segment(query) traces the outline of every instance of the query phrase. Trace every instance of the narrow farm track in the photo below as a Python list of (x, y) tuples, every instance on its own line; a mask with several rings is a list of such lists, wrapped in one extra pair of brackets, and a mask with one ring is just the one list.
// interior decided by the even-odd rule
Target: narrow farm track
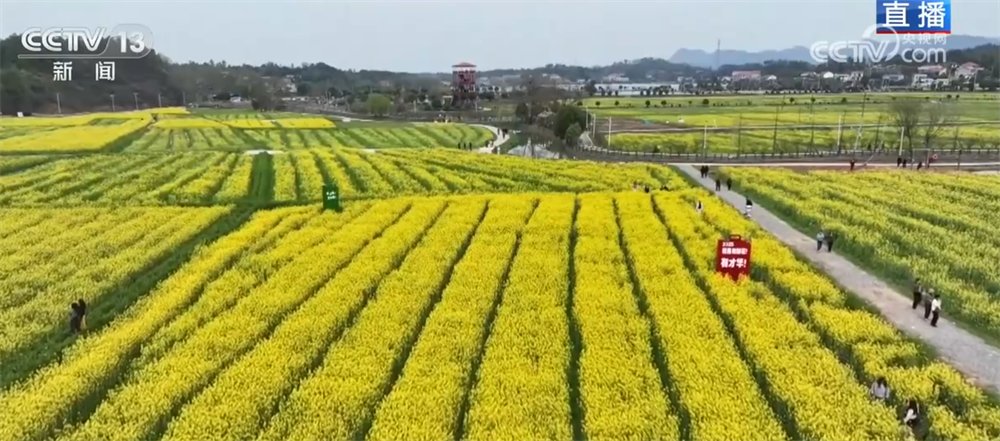
[[(902, 331), (929, 344), (946, 360), (982, 387), (1000, 392), (1000, 351), (982, 339), (962, 329), (950, 321), (945, 312), (937, 328), (930, 327), (910, 306), (909, 296), (896, 291), (887, 284), (835, 253), (815, 253), (815, 241), (759, 206), (753, 209), (754, 221), (806, 259), (823, 270), (841, 285), (878, 309), (884, 317)], [(746, 197), (731, 191), (716, 193), (719, 198), (739, 210), (744, 206)], [(679, 170), (706, 188), (713, 189), (714, 182), (708, 179), (701, 179), (695, 166), (678, 166)]]

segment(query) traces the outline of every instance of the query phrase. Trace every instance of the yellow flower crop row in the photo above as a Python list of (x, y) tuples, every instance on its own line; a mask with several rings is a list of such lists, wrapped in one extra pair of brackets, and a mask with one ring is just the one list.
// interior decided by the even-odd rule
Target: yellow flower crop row
[(472, 382), (474, 365), (487, 331), (484, 325), (493, 311), (504, 283), (504, 277), (516, 250), (517, 239), (535, 204), (533, 199), (515, 196), (502, 196), (490, 200), (488, 211), (461, 261), (457, 264), (439, 303), (431, 313), (405, 365), (400, 378), (375, 414), (368, 439), (385, 440), (427, 440), (450, 439), (458, 429), (462, 406)]
[(691, 438), (700, 440), (787, 439), (779, 422), (767, 404), (750, 370), (740, 357), (720, 318), (715, 314), (704, 294), (697, 286), (652, 208), (649, 196), (644, 194), (632, 194), (616, 197), (628, 259), (634, 266), (639, 286), (647, 299), (656, 330), (655, 334), (664, 350), (670, 379), (677, 388), (681, 407), (690, 415)]
[(292, 264), (278, 271), (263, 284), (245, 295), (238, 303), (204, 326), (182, 343), (176, 345), (160, 359), (133, 373), (126, 382), (113, 390), (85, 423), (75, 430), (64, 432), (58, 439), (144, 439), (171, 415), (175, 406), (179, 405), (193, 392), (204, 386), (221, 368), (248, 349), (308, 297), (373, 238), (390, 225), (408, 208), (408, 204), (382, 203), (355, 220), (319, 246), (300, 253)]
[(337, 186), (342, 199), (355, 199), (360, 191), (354, 184), (349, 174), (339, 163), (335, 155), (328, 150), (313, 150), (318, 165), (325, 169), (329, 176)]
[(72, 415), (73, 411), (97, 390), (103, 389), (119, 369), (130, 361), (134, 352), (159, 328), (185, 309), (200, 293), (202, 287), (231, 262), (245, 252), (257, 252), (260, 239), (289, 212), (297, 212), (300, 208), (260, 212), (242, 228), (207, 247), (199, 249), (188, 263), (98, 333), (78, 340), (63, 353), (61, 363), (49, 365), (37, 372), (28, 380), (0, 392), (0, 438), (21, 440), (49, 438)]
[[(264, 252), (246, 256), (205, 287), (197, 301), (168, 325), (162, 328), (144, 344), (134, 366), (141, 367), (158, 359), (172, 347), (195, 333), (198, 328), (233, 306), (248, 292), (265, 281), (271, 275), (285, 266), (301, 253), (319, 244), (366, 210), (369, 206), (353, 204), (338, 216), (317, 216), (315, 210), (305, 210), (300, 213), (290, 213), (262, 240), (271, 241), (270, 237), (280, 237), (282, 242)], [(294, 246), (283, 246), (290, 243)]]
[(789, 295), (814, 326), (833, 343), (838, 351), (851, 354), (861, 374), (870, 382), (880, 376), (887, 378), (893, 389), (897, 406), (904, 406), (907, 399), (918, 399), (929, 413), (930, 431), (943, 439), (964, 440), (992, 439), (1000, 436), (1000, 409), (990, 403), (984, 394), (966, 381), (953, 369), (940, 362), (934, 361), (916, 363), (899, 361), (905, 359), (922, 360), (926, 357), (916, 345), (905, 340), (899, 332), (883, 319), (863, 310), (848, 309), (844, 295), (828, 280), (795, 258), (794, 254), (765, 232), (741, 217), (732, 210), (713, 200), (706, 204), (704, 217), (723, 231), (746, 231), (753, 234), (754, 266), (765, 269), (770, 283)]
[[(321, 358), (328, 347), (350, 322), (351, 315), (365, 304), (365, 299), (378, 285), (380, 280), (393, 270), (397, 260), (402, 258), (440, 212), (441, 206), (439, 202), (426, 202), (417, 205), (398, 222), (360, 252), (351, 263), (284, 320), (267, 339), (260, 342), (236, 363), (228, 368), (168, 426), (165, 439), (252, 439), (267, 421), (266, 417), (309, 371), (315, 360)], [(328, 229), (312, 226), (314, 232), (325, 233)]]
[(571, 439), (573, 435), (567, 371), (570, 363), (570, 340), (567, 319), (568, 281), (570, 233), (575, 200), (571, 194), (543, 198), (523, 232), (519, 250), (509, 274), (506, 288), (484, 354), (477, 383), (473, 387), (463, 438), (476, 440), (485, 439)]
[(580, 330), (580, 337), (586, 346), (579, 359), (580, 397), (584, 409), (583, 428), (588, 437), (595, 439), (611, 439), (625, 435), (645, 440), (676, 439), (680, 436), (676, 411), (668, 403), (665, 390), (653, 361), (648, 320), (640, 313), (620, 243), (613, 202), (609, 195), (583, 195), (579, 202), (580, 207), (576, 217), (576, 245), (573, 253), (575, 286), (572, 311)]
[(274, 174), (274, 199), (278, 201), (296, 201), (298, 197), (298, 191), (296, 183), (297, 179), (295, 165), (289, 154), (276, 154), (272, 158)]
[(234, 153), (203, 151), (190, 153), (169, 155), (93, 155), (55, 160), (11, 175), (0, 176), (0, 203), (8, 205), (29, 206), (46, 206), (56, 201), (65, 204), (85, 205), (93, 203), (121, 205), (161, 205), (179, 202), (198, 203), (230, 203), (246, 195), (251, 175), (252, 158)]
[[(356, 321), (326, 355), (320, 367), (300, 383), (259, 438), (263, 440), (307, 439), (349, 439), (355, 437), (373, 415), (378, 402), (395, 377), (395, 365), (418, 334), (423, 319), (434, 305), (435, 298), (450, 269), (459, 257), (464, 244), (474, 232), (482, 217), (486, 204), (484, 199), (471, 198), (450, 205), (412, 251), (407, 254), (397, 270), (381, 281), (371, 300), (358, 316)], [(403, 257), (399, 254), (383, 253), (380, 257), (391, 262)], [(420, 225), (408, 227), (418, 229)]]
[[(91, 304), (100, 299), (100, 295), (139, 271), (151, 261), (163, 255), (213, 222), (229, 209), (223, 207), (199, 209), (171, 208), (147, 209), (123, 209), (104, 220), (93, 229), (81, 229), (63, 237), (58, 256), (22, 269), (14, 274), (5, 276), (4, 290), (12, 289), (4, 296), (17, 302), (0, 311), (0, 357), (8, 359), (21, 350), (38, 343), (49, 333), (65, 329), (68, 305), (81, 297)], [(60, 223), (60, 210), (52, 210), (51, 222)], [(79, 262), (88, 262), (87, 267), (79, 268)], [(102, 299), (111, 302), (115, 299)]]
[(153, 124), (152, 127), (158, 129), (187, 129), (210, 128), (224, 128), (228, 126), (217, 121), (201, 118), (172, 118), (170, 119), (162, 119)]
[[(883, 172), (844, 174), (818, 174), (816, 179), (788, 172), (751, 169), (726, 169), (745, 190), (770, 203), (778, 211), (797, 219), (804, 227), (830, 230), (840, 237), (840, 248), (891, 281), (908, 288), (917, 277), (946, 298), (950, 307), (947, 311), (958, 319), (990, 332), (1000, 332), (1000, 298), (993, 293), (1000, 289), (1000, 274), (994, 268), (1000, 257), (1000, 241), (994, 232), (1000, 206), (996, 201), (1000, 196), (995, 178), (981, 177), (973, 179), (971, 188), (964, 188), (931, 175), (901, 172)], [(893, 201), (884, 194), (907, 193), (905, 201)], [(942, 191), (938, 187), (947, 183), (952, 190)]]
[(402, 189), (402, 193), (422, 193), (427, 189), (417, 180), (412, 177), (402, 169), (391, 162), (385, 155), (375, 154), (367, 154), (362, 157), (382, 176), (396, 189)]
[(731, 325), (748, 359), (765, 380), (771, 393), (781, 401), (785, 418), (791, 419), (799, 436), (808, 439), (896, 439), (899, 433), (894, 413), (887, 408), (874, 403), (867, 397), (866, 388), (855, 381), (852, 370), (838, 362), (836, 355), (823, 346), (818, 336), (797, 320), (788, 307), (776, 299), (769, 289), (758, 282), (744, 280), (737, 284), (714, 271), (715, 246), (720, 234), (708, 225), (677, 194), (657, 195), (656, 200), (662, 211), (669, 214), (666, 221), (672, 233), (678, 237), (697, 272), (708, 287), (708, 292)]
[(276, 125), (271, 120), (249, 119), (235, 119), (231, 120), (224, 120), (223, 122), (233, 128), (250, 129), (263, 129), (276, 128)]
[(37, 132), (4, 140), (0, 151), (11, 153), (53, 151), (59, 152), (80, 151), (94, 151), (106, 148), (121, 137), (130, 135), (148, 126), (150, 119), (133, 119), (118, 125), (92, 126), (86, 125), (62, 128), (55, 130)]
[(217, 202), (233, 202), (246, 196), (251, 184), (253, 165), (253, 157), (248, 155), (239, 155), (235, 165), (228, 176), (223, 182), (217, 193), (213, 196), (213, 200)]
[(370, 197), (383, 198), (399, 194), (395, 192), (392, 186), (367, 162), (360, 155), (346, 149), (334, 150), (334, 154), (340, 164), (345, 168), (346, 172), (355, 174), (356, 180), (364, 186), (366, 192)]
[(317, 129), (334, 128), (335, 124), (331, 120), (323, 118), (285, 118), (276, 120), (276, 122), (281, 128), (300, 129)]

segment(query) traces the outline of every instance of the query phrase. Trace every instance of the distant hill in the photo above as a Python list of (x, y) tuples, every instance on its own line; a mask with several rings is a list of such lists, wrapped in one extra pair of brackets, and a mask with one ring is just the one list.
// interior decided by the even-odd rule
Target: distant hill
[[(777, 60), (800, 61), (814, 63), (810, 55), (809, 46), (795, 46), (787, 49), (756, 52), (737, 50), (722, 50), (719, 57), (719, 63), (724, 64), (738, 65), (747, 64), (756, 64), (771, 60)], [(716, 61), (715, 51), (708, 51), (697, 49), (686, 49), (682, 48), (675, 52), (668, 61), (679, 64), (688, 64), (693, 66), (709, 68), (715, 65)], [(948, 35), (945, 46), (945, 50), (956, 50), (967, 49), (987, 44), (1000, 44), (1000, 39), (996, 38), (962, 35)]]

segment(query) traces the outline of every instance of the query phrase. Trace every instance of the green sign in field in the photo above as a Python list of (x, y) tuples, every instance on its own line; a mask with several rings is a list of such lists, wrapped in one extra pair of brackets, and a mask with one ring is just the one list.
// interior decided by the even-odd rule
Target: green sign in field
[(339, 194), (339, 190), (336, 185), (324, 185), (323, 190), (323, 208), (337, 211), (341, 211), (340, 199)]

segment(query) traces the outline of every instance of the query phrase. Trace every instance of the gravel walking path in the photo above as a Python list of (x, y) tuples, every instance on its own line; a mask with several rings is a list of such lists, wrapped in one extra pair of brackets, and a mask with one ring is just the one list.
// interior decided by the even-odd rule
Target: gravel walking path
[[(876, 277), (861, 269), (836, 253), (816, 252), (814, 240), (759, 206), (753, 208), (753, 220), (781, 241), (806, 258), (845, 288), (881, 311), (883, 317), (903, 332), (934, 347), (942, 359), (956, 368), (982, 388), (1000, 392), (1000, 350), (974, 335), (960, 328), (950, 321), (947, 314), (947, 301), (945, 301), (942, 315), (936, 329), (923, 320), (922, 313), (911, 309), (911, 301), (908, 295), (898, 292)], [(717, 193), (718, 197), (742, 211), (745, 206), (746, 197), (735, 192), (723, 190)], [(701, 179), (695, 165), (678, 165), (678, 169), (695, 179), (709, 190), (714, 190), (714, 179)]]

